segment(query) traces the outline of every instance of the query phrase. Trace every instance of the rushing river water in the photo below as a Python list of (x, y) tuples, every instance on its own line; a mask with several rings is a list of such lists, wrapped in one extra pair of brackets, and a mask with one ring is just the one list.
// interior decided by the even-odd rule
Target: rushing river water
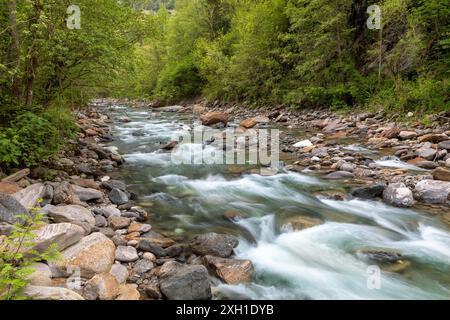
[[(127, 160), (120, 173), (132, 190), (139, 195), (139, 203), (151, 213), (150, 221), (154, 228), (172, 236), (188, 238), (192, 235), (209, 231), (232, 233), (239, 237), (240, 243), (236, 251), (238, 258), (251, 259), (257, 272), (254, 283), (235, 286), (219, 284), (218, 289), (220, 298), (249, 299), (450, 299), (450, 232), (448, 227), (425, 212), (391, 207), (381, 202), (355, 199), (342, 201), (331, 200), (322, 193), (332, 190), (346, 192), (350, 186), (324, 180), (317, 177), (286, 171), (270, 176), (259, 175), (253, 166), (219, 165), (179, 165), (171, 162), (171, 154), (160, 150), (163, 145), (170, 141), (174, 131), (193, 126), (193, 114), (166, 113), (154, 114), (149, 110), (115, 106), (109, 110), (114, 120), (113, 132), (117, 140), (112, 143)], [(367, 248), (400, 252), (411, 265), (400, 273), (382, 271), (378, 282), (371, 262), (358, 252)], [(283, 226), (284, 222), (297, 215), (321, 219), (326, 223), (297, 232)], [(202, 155), (203, 145), (187, 144), (174, 151), (178, 157)], [(239, 212), (244, 218), (232, 222), (223, 217), (227, 213)], [(125, 115), (132, 121), (126, 123), (118, 121)]]

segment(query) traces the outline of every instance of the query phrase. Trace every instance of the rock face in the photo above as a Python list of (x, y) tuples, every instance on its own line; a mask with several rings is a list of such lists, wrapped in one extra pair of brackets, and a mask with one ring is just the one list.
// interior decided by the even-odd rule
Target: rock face
[(248, 260), (229, 259), (210, 256), (205, 256), (203, 260), (207, 267), (211, 268), (220, 279), (222, 279), (225, 283), (230, 284), (248, 283), (252, 281), (255, 271), (252, 262)]
[(121, 205), (126, 204), (129, 200), (129, 199), (126, 193), (119, 189), (115, 188), (111, 190), (108, 196), (112, 203), (113, 203), (117, 205)]
[(118, 246), (116, 250), (115, 251), (115, 258), (117, 261), (124, 262), (132, 262), (138, 260), (139, 258), (138, 254), (135, 248), (130, 246)]
[(68, 223), (60, 223), (58, 224), (49, 224), (35, 232), (36, 236), (35, 242), (36, 242), (35, 250), (42, 252), (46, 250), (50, 245), (55, 243), (58, 245), (57, 249), (61, 251), (74, 244), (78, 242), (84, 235), (84, 229), (77, 225), (72, 224)]
[(200, 117), (200, 121), (201, 119), (203, 125), (208, 126), (215, 125), (213, 124), (223, 123), (225, 127), (228, 125), (228, 115), (224, 113), (220, 112), (212, 112), (204, 114)]
[(450, 182), (434, 180), (422, 180), (416, 184), (415, 189), (416, 194), (418, 198), (423, 201), (428, 203), (439, 204), (443, 204), (450, 203), (450, 198), (449, 200), (450, 192)]
[(161, 267), (160, 291), (170, 300), (209, 300), (212, 296), (210, 284), (208, 280), (208, 273), (206, 268), (201, 265), (190, 265), (188, 266), (179, 264), (175, 262), (168, 262)]
[(38, 204), (38, 200), (44, 197), (45, 188), (44, 184), (40, 183), (38, 183), (30, 186), (14, 194), (14, 196), (24, 207), (28, 209), (36, 207)]
[(385, 185), (381, 184), (375, 184), (370, 186), (354, 189), (350, 194), (354, 197), (366, 199), (371, 199), (379, 197), (382, 197), (384, 191), (386, 187)]
[(64, 260), (55, 264), (55, 268), (63, 274), (66, 275), (68, 271), (67, 268), (70, 266), (75, 266), (80, 268), (81, 276), (87, 278), (91, 278), (95, 275), (100, 273), (109, 272), (114, 262), (115, 256), (115, 245), (111, 240), (101, 233), (94, 233), (81, 239), (81, 241), (63, 251)]
[(439, 167), (440, 168), (436, 168), (432, 173), (433, 176), (435, 180), (448, 181), (450, 181), (450, 170)]
[(27, 209), (17, 200), (12, 196), (5, 194), (0, 193), (0, 222), (14, 223), (17, 222), (16, 215), (23, 215), (28, 213)]
[(48, 211), (48, 215), (53, 218), (56, 223), (65, 222), (72, 223), (83, 226), (84, 222), (85, 223), (92, 227), (95, 226), (95, 218), (91, 212), (87, 209), (78, 205), (70, 205), (66, 206), (53, 206), (49, 207)]
[(229, 257), (233, 253), (233, 249), (238, 245), (238, 240), (233, 236), (223, 234), (211, 233), (207, 233), (194, 237), (190, 244), (190, 246), (193, 252), (200, 255), (209, 255), (216, 256), (224, 258)]
[(103, 273), (94, 276), (93, 278), (86, 282), (85, 286), (83, 290), (83, 296), (88, 300), (98, 300), (96, 299), (105, 300), (113, 300), (118, 296), (119, 292), (119, 284), (116, 278), (112, 275), (108, 273)]
[(414, 203), (413, 192), (402, 183), (392, 183), (387, 186), (383, 193), (383, 199), (388, 203), (398, 207), (411, 207)]
[(64, 288), (59, 287), (55, 287), (37, 286), (29, 285), (25, 288), (24, 293), (25, 295), (33, 300), (86, 300), (82, 296), (75, 292), (71, 290)]
[(255, 127), (257, 123), (254, 119), (250, 118), (248, 119), (246, 119), (240, 122), (240, 126), (244, 128), (249, 129)]

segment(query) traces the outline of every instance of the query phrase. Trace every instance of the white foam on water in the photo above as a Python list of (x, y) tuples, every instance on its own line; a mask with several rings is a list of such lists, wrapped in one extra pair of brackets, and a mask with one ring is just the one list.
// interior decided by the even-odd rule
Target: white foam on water
[(405, 169), (413, 171), (421, 171), (425, 172), (430, 170), (421, 168), (411, 164), (409, 164), (400, 160), (379, 160), (375, 161), (375, 164), (382, 167), (394, 168)]

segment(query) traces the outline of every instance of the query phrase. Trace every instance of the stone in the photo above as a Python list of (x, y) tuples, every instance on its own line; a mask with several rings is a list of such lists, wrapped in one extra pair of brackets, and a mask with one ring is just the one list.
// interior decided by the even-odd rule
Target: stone
[(140, 300), (140, 294), (136, 287), (130, 284), (119, 285), (118, 295), (116, 299), (116, 300), (129, 301), (136, 301)]
[(155, 255), (153, 253), (149, 252), (144, 252), (142, 256), (145, 259), (153, 262), (157, 259)]
[(138, 260), (139, 258), (138, 254), (135, 248), (130, 246), (118, 246), (115, 252), (115, 258), (117, 261), (124, 262), (132, 262)]
[(102, 273), (95, 276), (91, 279), (87, 281), (83, 289), (83, 296), (88, 300), (98, 300), (96, 299), (105, 300), (113, 300), (118, 296), (119, 292), (119, 284), (117, 280), (114, 276), (109, 273)]
[(230, 259), (216, 257), (210, 256), (205, 256), (203, 259), (204, 264), (211, 269), (212, 269), (215, 274), (227, 284), (236, 285), (242, 283), (250, 283), (255, 275), (255, 270), (251, 261), (250, 260)]
[(431, 134), (426, 134), (419, 137), (418, 138), (417, 140), (420, 142), (426, 142), (437, 143), (448, 140), (449, 139), (447, 135), (443, 134), (435, 134), (429, 133)]
[(57, 244), (57, 250), (61, 251), (76, 243), (83, 238), (85, 232), (83, 228), (77, 225), (69, 223), (58, 223), (56, 224), (49, 224), (40, 229), (35, 231), (36, 237), (34, 241), (36, 244), (33, 249), (40, 252), (44, 252), (49, 246), (53, 244)]
[(417, 137), (417, 133), (413, 131), (401, 131), (398, 136), (400, 139), (405, 140), (413, 139), (413, 138)]
[(396, 127), (395, 127), (393, 128), (392, 128), (385, 130), (381, 133), (381, 137), (383, 137), (389, 139), (397, 138), (401, 131), (400, 128)]
[(54, 189), (53, 202), (51, 202), (55, 205), (64, 204), (71, 204), (75, 203), (79, 200), (76, 196), (74, 191), (72, 185), (66, 181), (65, 181), (57, 185)]
[[(165, 269), (166, 264), (172, 264), (167, 267), (168, 271), (162, 270), (162, 276), (160, 279), (160, 290), (168, 300), (207, 300), (211, 299), (212, 295), (210, 284), (208, 278), (208, 273), (206, 268), (201, 265), (182, 265), (175, 262), (166, 262), (161, 269)], [(173, 264), (178, 264), (175, 266), (171, 265)]]
[(67, 158), (62, 158), (60, 159), (59, 160), (59, 164), (64, 167), (69, 168), (74, 166), (76, 164), (73, 161)]
[(13, 224), (20, 220), (15, 217), (18, 215), (23, 215), (28, 214), (27, 209), (17, 200), (13, 196), (5, 194), (0, 193), (0, 222), (5, 222)]
[(68, 205), (66, 206), (50, 206), (48, 209), (48, 216), (53, 218), (54, 222), (59, 223), (65, 222), (77, 224), (83, 227), (83, 223), (87, 223), (89, 226), (94, 227), (95, 225), (95, 218), (91, 211), (81, 206), (77, 205)]
[(92, 189), (99, 190), (99, 186), (97, 182), (96, 181), (92, 179), (74, 178), (71, 181), (73, 184), (80, 187)]
[(115, 188), (113, 189), (112, 189), (108, 195), (109, 198), (113, 204), (120, 205), (127, 204), (125, 203), (129, 202), (129, 199), (126, 193), (119, 189)]
[(125, 217), (113, 215), (108, 218), (108, 222), (110, 227), (114, 230), (123, 229), (127, 228), (130, 224), (131, 223), (131, 219)]
[(161, 293), (158, 281), (152, 279), (145, 285), (143, 289), (147, 296), (152, 299), (162, 299), (163, 297), (162, 293)]
[(28, 297), (33, 300), (52, 300), (56, 301), (65, 300), (86, 300), (82, 296), (75, 292), (71, 290), (65, 288), (59, 287), (53, 287), (41, 286), (27, 285), (24, 290), (24, 294)]
[(390, 183), (385, 189), (383, 193), (383, 199), (388, 203), (398, 207), (411, 207), (414, 203), (413, 192), (402, 183)]
[(93, 209), (94, 213), (98, 215), (102, 215), (107, 218), (111, 217), (112, 216), (119, 216), (121, 215), (121, 211), (114, 205), (109, 205), (111, 206), (102, 207)]
[(435, 156), (436, 158), (437, 150), (430, 147), (432, 146), (428, 144), (426, 144), (420, 148), (416, 150), (416, 154), (417, 156), (426, 160), (434, 160)]
[(207, 110), (206, 108), (201, 105), (197, 104), (193, 106), (193, 113), (197, 115), (200, 115), (206, 112)]
[(345, 171), (336, 171), (329, 174), (324, 177), (326, 179), (334, 180), (343, 179), (351, 179), (354, 177), (353, 173)]
[(145, 259), (142, 259), (137, 261), (133, 268), (133, 271), (140, 275), (144, 274), (154, 268), (153, 262), (149, 260)]
[(126, 185), (124, 182), (117, 180), (109, 180), (102, 182), (101, 185), (104, 188), (110, 191), (114, 189), (118, 189), (124, 191), (127, 189)]
[(75, 185), (73, 185), (73, 189), (75, 193), (81, 201), (90, 201), (102, 199), (103, 195), (104, 194), (100, 191), (95, 189), (90, 188), (86, 188)]
[(115, 277), (119, 284), (125, 284), (129, 276), (129, 274), (128, 270), (124, 265), (117, 263), (116, 263), (110, 268), (112, 269), (108, 272)]
[(382, 184), (376, 184), (365, 187), (357, 188), (352, 191), (351, 194), (354, 197), (366, 199), (372, 199), (380, 197), (384, 196), (383, 195), (383, 193), (386, 187), (386, 185)]
[(448, 158), (445, 163), (445, 166), (448, 168), (450, 168), (450, 158)]
[(438, 204), (450, 204), (449, 196), (450, 194), (450, 182), (435, 180), (422, 180), (415, 185), (415, 191), (418, 199), (423, 201), (427, 203)]
[(53, 286), (52, 273), (50, 268), (47, 264), (43, 263), (37, 263), (31, 267), (34, 270), (33, 273), (26, 277), (26, 278), (29, 283), (30, 284), (34, 286)]
[(172, 141), (168, 143), (162, 147), (163, 150), (170, 151), (174, 149), (174, 148), (178, 146), (179, 142), (177, 141)]
[(19, 185), (15, 183), (11, 182), (0, 182), (0, 193), (9, 194), (7, 195), (12, 195), (20, 191), (21, 189)]
[(137, 248), (142, 251), (154, 253), (153, 254), (158, 257), (162, 257), (166, 256), (166, 252), (163, 248), (152, 241), (148, 239), (143, 239), (139, 241)]
[(324, 222), (319, 219), (306, 216), (294, 216), (286, 219), (283, 224), (282, 229), (287, 230), (291, 230), (298, 231), (313, 227), (319, 225), (320, 225)]
[(293, 145), (293, 147), (298, 148), (302, 148), (309, 147), (313, 146), (313, 143), (309, 140), (303, 140), (299, 142), (298, 142)]
[(351, 173), (356, 169), (356, 165), (351, 163), (345, 162), (343, 163), (339, 166), (339, 170), (342, 171), (351, 172)]
[(38, 205), (39, 200), (43, 198), (45, 190), (45, 186), (41, 183), (37, 183), (37, 184), (30, 185), (30, 186), (26, 188), (21, 190), (13, 195), (25, 208), (29, 209), (37, 207)]
[(149, 232), (151, 229), (152, 228), (150, 224), (144, 224), (133, 221), (129, 226), (127, 231), (129, 232), (127, 233), (135, 233), (133, 232), (144, 233)]
[(101, 228), (107, 227), (108, 223), (105, 217), (101, 215), (96, 215), (95, 218), (95, 226)]
[(116, 249), (114, 243), (102, 233), (97, 232), (83, 238), (77, 243), (62, 251), (63, 261), (58, 261), (51, 265), (63, 275), (68, 275), (71, 269), (67, 267), (79, 267), (80, 269), (81, 276), (89, 279), (90, 278), (97, 274), (109, 272), (114, 262)]
[(448, 140), (446, 141), (441, 142), (438, 144), (438, 148), (443, 149), (450, 151), (450, 140)]
[(239, 244), (238, 240), (234, 236), (222, 234), (219, 234), (211, 232), (211, 233), (202, 234), (194, 237), (189, 244), (193, 252), (200, 255), (209, 255), (221, 257), (226, 258), (232, 255), (234, 249)]
[(439, 166), (438, 164), (432, 161), (428, 161), (424, 160), (426, 161), (420, 161), (415, 163), (416, 166), (425, 169), (434, 169)]
[(11, 183), (17, 182), (24, 178), (30, 174), (30, 169), (26, 168), (26, 169), (21, 170), (14, 173), (2, 179), (1, 182), (13, 182)]
[(254, 119), (250, 118), (248, 119), (244, 119), (246, 120), (241, 121), (239, 125), (244, 128), (249, 129), (250, 129), (256, 126), (257, 122)]
[(439, 167), (432, 171), (432, 175), (435, 180), (448, 181), (450, 182), (450, 170), (440, 167)]
[(220, 112), (210, 112), (201, 116), (200, 119), (203, 125), (206, 126), (211, 126), (219, 123), (223, 123), (225, 127), (228, 125), (228, 115), (224, 113)]
[(166, 237), (154, 231), (149, 231), (149, 232), (142, 234), (141, 237), (148, 241), (152, 242), (152, 243), (164, 248), (171, 246), (176, 243), (171, 239)]

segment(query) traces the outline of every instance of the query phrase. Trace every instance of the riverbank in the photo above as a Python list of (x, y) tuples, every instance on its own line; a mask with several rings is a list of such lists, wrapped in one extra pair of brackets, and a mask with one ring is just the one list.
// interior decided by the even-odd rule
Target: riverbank
[[(137, 126), (136, 118), (130, 119), (126, 112), (112, 119), (107, 106), (121, 103), (101, 100), (96, 106), (80, 113), (77, 121), (81, 131), (76, 140), (71, 141), (59, 158), (31, 171), (19, 171), (0, 184), (1, 191), (12, 196), (2, 195), (2, 203), (13, 202), (17, 210), (40, 205), (53, 222), (37, 233), (41, 247), (56, 242), (60, 245), (67, 262), (55, 265), (39, 264), (28, 292), (35, 299), (184, 299), (209, 299), (223, 295), (216, 288), (242, 288), (238, 284), (252, 284), (257, 272), (261, 272), (261, 254), (259, 244), (254, 248), (255, 254), (242, 254), (244, 247), (253, 246), (259, 235), (251, 234), (251, 244), (228, 233), (210, 230), (177, 236), (154, 227), (155, 212), (159, 207), (139, 207), (147, 202), (122, 180), (124, 158), (114, 146), (113, 126)], [(272, 110), (250, 110), (236, 107), (188, 105), (149, 109), (144, 102), (135, 109), (140, 118), (151, 115), (150, 126), (171, 131), (151, 122), (160, 118), (162, 113), (186, 115), (196, 120), (210, 112), (217, 112), (233, 126), (252, 128), (276, 127), (281, 129), (282, 159), (288, 172), (299, 172), (301, 176), (278, 175), (283, 179), (295, 179), (297, 184), (321, 183), (314, 180), (304, 180), (303, 175), (341, 184), (344, 188), (319, 189), (319, 199), (339, 210), (358, 211), (365, 202), (369, 208), (402, 215), (407, 212), (394, 207), (419, 209), (424, 208), (444, 223), (449, 223), (448, 209), (449, 181), (437, 180), (436, 172), (446, 172), (448, 131), (448, 123), (434, 123), (432, 128), (419, 127), (409, 128), (389, 121), (380, 114), (360, 114), (346, 117), (324, 111), (308, 112), (294, 112), (286, 109)], [(386, 272), (400, 274), (411, 268), (412, 259), (397, 250), (378, 249), (371, 247), (356, 250), (356, 254), (381, 265)], [(215, 191), (216, 180), (206, 180), (206, 199), (220, 197), (230, 203), (243, 196), (239, 181), (217, 181), (223, 186)], [(299, 231), (323, 225), (324, 219), (302, 214), (283, 218), (280, 229)], [(223, 209), (217, 212), (233, 226), (246, 229), (254, 223), (251, 217), (246, 220), (246, 215), (255, 210), (253, 203), (260, 205), (260, 200), (248, 199), (249, 212)], [(272, 191), (271, 195), (256, 191), (259, 196), (296, 205), (296, 194), (286, 198), (283, 190)], [(146, 191), (152, 194), (151, 200), (161, 200), (171, 211), (173, 203), (183, 200), (155, 191)], [(233, 174), (256, 186), (266, 183), (255, 176), (245, 178), (245, 168), (232, 168)], [(81, 286), (74, 288), (68, 278), (74, 270), (80, 270)], [(197, 197), (201, 196), (203, 185), (201, 180), (187, 181), (196, 186)], [(141, 127), (126, 134), (138, 140), (143, 135)], [(133, 169), (145, 180), (145, 167), (138, 164)], [(380, 199), (393, 207), (381, 207), (370, 201)], [(302, 189), (299, 195), (301, 205), (309, 205), (309, 198), (302, 198)], [(172, 150), (160, 150), (150, 157), (163, 156)], [(407, 224), (422, 223), (417, 217), (411, 216)], [(260, 220), (270, 225), (274, 223), (268, 215)], [(138, 153), (134, 159), (132, 154), (124, 157), (131, 161), (144, 155)], [(12, 212), (9, 206), (9, 212), (2, 211), (2, 220)], [(8, 224), (3, 223), (2, 234), (7, 233)], [(193, 191), (185, 190), (182, 197), (188, 197)], [(172, 175), (159, 178), (160, 180), (177, 178)], [(286, 236), (295, 236), (298, 232), (287, 232)], [(237, 188), (238, 195), (227, 194)], [(44, 202), (37, 204), (38, 198), (43, 198)], [(343, 221), (355, 221), (346, 217)], [(219, 208), (211, 208), (211, 213)]]

